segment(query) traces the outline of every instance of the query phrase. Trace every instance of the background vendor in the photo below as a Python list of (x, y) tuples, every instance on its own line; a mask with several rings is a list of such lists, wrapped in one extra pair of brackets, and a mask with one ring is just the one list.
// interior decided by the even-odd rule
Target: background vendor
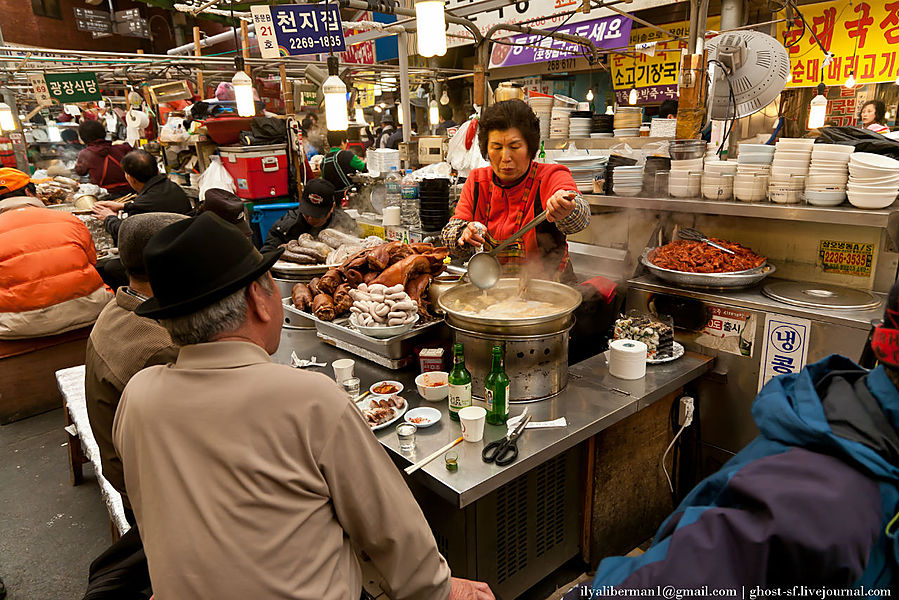
[(354, 220), (336, 205), (337, 193), (334, 185), (323, 179), (317, 178), (310, 181), (304, 186), (301, 199), (298, 207), (290, 210), (272, 226), (267, 235), (261, 249), (263, 253), (272, 251), (292, 240), (296, 240), (301, 234), (308, 233), (315, 238), (322, 229), (332, 228), (355, 235), (356, 225)]
[(886, 110), (884, 102), (877, 100), (869, 100), (863, 104), (859, 115), (862, 122), (862, 127), (880, 134), (885, 134), (891, 132), (886, 125)]
[(122, 165), (122, 161), (125, 155), (132, 151), (132, 147), (126, 143), (114, 144), (106, 138), (106, 127), (97, 120), (85, 120), (79, 125), (78, 132), (79, 136), (86, 147), (80, 151), (74, 170), (79, 176), (89, 175), (91, 183), (106, 189), (114, 198), (131, 192)]
[(347, 188), (352, 186), (351, 175), (367, 170), (365, 162), (355, 153), (348, 149), (347, 131), (328, 131), (327, 138), (330, 149), (321, 164), (321, 176), (333, 185), (338, 193), (342, 193)]
[[(442, 240), (455, 256), (465, 257), (484, 244), (489, 248), (495, 247), (544, 210), (548, 211), (548, 221), (539, 226), (498, 256), (507, 274), (515, 274), (524, 262), (539, 265), (541, 278), (556, 280), (571, 284), (576, 281), (568, 256), (566, 236), (582, 231), (589, 225), (590, 215), (589, 205), (580, 195), (568, 168), (560, 165), (536, 163), (534, 159), (538, 151), (540, 139), (538, 119), (528, 105), (518, 99), (496, 103), (483, 111), (479, 124), (478, 139), (482, 155), (490, 162), (490, 166), (473, 170), (465, 184), (453, 217), (441, 232)], [(486, 233), (482, 234), (475, 222), (486, 225)]]

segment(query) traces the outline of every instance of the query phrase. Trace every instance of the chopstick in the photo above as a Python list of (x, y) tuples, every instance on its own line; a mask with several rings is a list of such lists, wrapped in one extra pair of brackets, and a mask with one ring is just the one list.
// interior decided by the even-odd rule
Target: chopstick
[(460, 437), (414, 464), (404, 469), (406, 474), (411, 474), (424, 466), (441, 455), (463, 441), (463, 437), (461, 435)]

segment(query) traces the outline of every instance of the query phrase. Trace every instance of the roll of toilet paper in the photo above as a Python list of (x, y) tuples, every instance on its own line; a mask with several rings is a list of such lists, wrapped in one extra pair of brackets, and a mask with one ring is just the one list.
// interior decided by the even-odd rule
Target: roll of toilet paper
[(646, 366), (647, 347), (645, 343), (633, 340), (622, 339), (611, 342), (608, 362), (610, 374), (614, 377), (627, 380), (639, 379), (645, 376)]
[(399, 226), (401, 223), (401, 210), (399, 206), (389, 206), (382, 209), (382, 224), (385, 226)]

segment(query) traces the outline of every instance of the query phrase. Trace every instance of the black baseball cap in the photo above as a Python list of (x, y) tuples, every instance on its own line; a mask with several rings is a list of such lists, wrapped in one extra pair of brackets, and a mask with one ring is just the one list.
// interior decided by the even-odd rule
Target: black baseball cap
[(321, 178), (316, 178), (307, 182), (303, 190), (301, 199), (299, 203), (299, 210), (302, 214), (312, 218), (318, 219), (326, 217), (332, 209), (335, 203), (336, 189), (333, 184), (326, 180)]

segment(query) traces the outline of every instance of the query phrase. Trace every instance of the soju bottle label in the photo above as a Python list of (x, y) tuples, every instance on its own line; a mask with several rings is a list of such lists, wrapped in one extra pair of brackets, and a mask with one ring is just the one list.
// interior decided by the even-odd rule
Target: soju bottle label
[(489, 414), (493, 410), (494, 398), (493, 390), (486, 388), (485, 391), (485, 396), (486, 408)]
[(505, 385), (505, 392), (504, 396), (505, 400), (505, 413), (507, 417), (510, 413), (510, 404), (509, 400), (510, 384)]
[(462, 409), (472, 405), (471, 382), (463, 385), (459, 385), (449, 384), (448, 397), (449, 395), (449, 409), (453, 412), (457, 412)]

